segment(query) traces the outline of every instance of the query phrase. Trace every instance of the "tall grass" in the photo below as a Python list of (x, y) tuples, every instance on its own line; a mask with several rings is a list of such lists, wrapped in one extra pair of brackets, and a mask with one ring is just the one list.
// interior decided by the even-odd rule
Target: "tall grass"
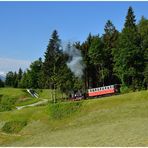
[(78, 101), (80, 102), (65, 102), (67, 103), (63, 102), (55, 103), (56, 104), (50, 103), (49, 106), (49, 114), (50, 118), (57, 119), (61, 119), (67, 117), (68, 117), (79, 111), (82, 105), (82, 101)]
[(14, 107), (15, 101), (16, 103), (17, 98), (13, 98), (8, 96), (5, 96), (1, 98), (0, 101), (0, 112), (3, 111), (8, 111), (13, 109)]
[(14, 121), (12, 121), (6, 122), (2, 128), (2, 131), (8, 133), (16, 133), (20, 132), (23, 127), (27, 125), (27, 121), (25, 120), (16, 121), (18, 120)]

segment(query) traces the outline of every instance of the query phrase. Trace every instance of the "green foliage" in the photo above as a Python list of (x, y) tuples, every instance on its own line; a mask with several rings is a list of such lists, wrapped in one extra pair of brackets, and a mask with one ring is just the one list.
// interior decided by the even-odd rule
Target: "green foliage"
[[(68, 55), (64, 54), (59, 37), (58, 32), (55, 30), (53, 31), (46, 50), (44, 57), (44, 62), (40, 57), (37, 61), (32, 62), (29, 69), (23, 73), (20, 68), (18, 72), (8, 72), (6, 76), (6, 86), (14, 87), (31, 88), (39, 88), (56, 89), (61, 91), (67, 93), (72, 90), (79, 89), (85, 89), (104, 85), (119, 84), (119, 83), (128, 88), (134, 90), (147, 89), (148, 87), (148, 35), (148, 20), (145, 18), (143, 16), (137, 25), (135, 17), (132, 7), (129, 7), (125, 20), (124, 27), (121, 32), (117, 31), (111, 20), (107, 21), (104, 27), (104, 33), (102, 36), (89, 34), (86, 40), (81, 45), (80, 41), (73, 43), (73, 46), (78, 49), (82, 53), (83, 61), (85, 64), (84, 74), (81, 80), (76, 78), (67, 66), (66, 64), (69, 59)], [(67, 47), (70, 48), (72, 44), (68, 43)], [(2, 83), (0, 80), (0, 87), (4, 85)]]
[(142, 17), (138, 25), (138, 29), (142, 39), (142, 47), (144, 51), (144, 66), (145, 64), (144, 73), (144, 85), (147, 89), (148, 87), (148, 19), (147, 19), (143, 17)]
[(127, 28), (135, 28), (136, 25), (135, 24), (136, 21), (134, 13), (132, 8), (131, 5), (128, 9), (128, 11), (125, 22), (124, 27)]
[(19, 68), (18, 75), (17, 76), (17, 80), (18, 82), (17, 87), (21, 87), (20, 84), (23, 74), (23, 72), (21, 68)]
[(144, 68), (143, 51), (141, 47), (141, 40), (140, 35), (138, 32), (135, 22), (135, 16), (134, 16), (132, 8), (130, 7), (128, 10), (127, 16), (126, 19), (125, 26), (122, 32), (119, 37), (118, 43), (118, 47), (113, 52), (115, 65), (114, 66), (114, 70), (117, 74), (121, 80), (122, 84), (128, 87), (132, 87), (133, 91), (142, 87), (143, 76), (142, 71), (143, 73)]
[(60, 67), (57, 67), (60, 62), (60, 54), (61, 56), (60, 47), (60, 40), (58, 34), (59, 33), (55, 30), (54, 30), (51, 36), (51, 39), (49, 41), (49, 45), (48, 43), (47, 49), (45, 53), (45, 61), (43, 63), (43, 69), (44, 79), (45, 77), (44, 82), (45, 86), (43, 87), (48, 88), (54, 87), (51, 85), (55, 84), (55, 80), (51, 79), (52, 75), (54, 78), (54, 76), (56, 72)]
[(21, 131), (23, 127), (25, 127), (27, 125), (27, 121), (25, 119), (24, 121), (22, 120), (20, 121), (12, 121), (6, 122), (2, 128), (2, 131), (8, 133), (12, 133), (10, 134), (14, 133), (17, 133)]
[(116, 83), (120, 83), (119, 79), (114, 74), (113, 69), (114, 65), (113, 58), (113, 49), (117, 48), (117, 43), (119, 35), (119, 33), (116, 29), (112, 22), (109, 20), (108, 20), (104, 28), (105, 33), (103, 34), (102, 38), (104, 46), (103, 53), (104, 51), (104, 62), (103, 60), (104, 69), (102, 69), (102, 73), (104, 73), (104, 79), (103, 77), (105, 85), (116, 84)]
[(120, 88), (120, 91), (122, 94), (132, 92), (132, 89), (124, 85), (123, 84)]
[(20, 67), (18, 73), (16, 72), (9, 71), (6, 75), (5, 85), (10, 87), (14, 87), (15, 88), (20, 87), (20, 82), (22, 78), (23, 72), (21, 68)]
[(82, 43), (82, 45), (80, 45), (79, 41), (76, 46), (78, 50), (79, 49), (80, 49), (83, 57), (84, 62), (86, 66), (85, 67), (84, 74), (85, 88), (88, 88), (92, 86), (91, 80), (95, 77), (91, 75), (93, 75), (92, 73), (92, 69), (94, 69), (94, 67), (91, 63), (91, 61), (89, 57), (89, 49), (94, 38), (94, 36), (93, 36), (90, 34), (89, 34), (85, 42)]
[(21, 86), (27, 88), (27, 87), (30, 88), (41, 88), (40, 84), (40, 80), (42, 79), (41, 75), (42, 65), (42, 61), (40, 57), (39, 59), (35, 61), (32, 63), (31, 62), (30, 69), (26, 72), (28, 73), (25, 73), (23, 77), (21, 82)]
[(4, 87), (4, 83), (0, 78), (0, 87)]
[(13, 109), (14, 107), (15, 101), (16, 103), (17, 98), (13, 98), (8, 96), (2, 96), (0, 99), (0, 112), (3, 111), (8, 111)]
[(6, 86), (13, 86), (14, 82), (14, 75), (12, 71), (11, 71), (6, 74), (6, 78), (5, 82)]
[(30, 81), (29, 71), (27, 69), (26, 73), (25, 71), (20, 82), (19, 86), (22, 88), (30, 88), (30, 84), (29, 81), (30, 83), (29, 79)]
[(82, 101), (80, 102), (71, 102), (63, 103), (49, 104), (49, 110), (50, 118), (57, 119), (61, 119), (63, 118), (72, 116), (73, 114), (79, 111), (81, 106), (82, 106)]

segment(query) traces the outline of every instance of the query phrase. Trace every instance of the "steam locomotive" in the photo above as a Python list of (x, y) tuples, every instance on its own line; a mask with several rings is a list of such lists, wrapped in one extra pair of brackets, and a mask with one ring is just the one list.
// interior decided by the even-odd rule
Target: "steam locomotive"
[(85, 93), (83, 93), (79, 90), (76, 92), (70, 94), (70, 99), (75, 101), (88, 98), (92, 98), (106, 96), (116, 94), (120, 92), (120, 86), (119, 84), (115, 84), (113, 85), (112, 85), (100, 87), (95, 88), (87, 89)]

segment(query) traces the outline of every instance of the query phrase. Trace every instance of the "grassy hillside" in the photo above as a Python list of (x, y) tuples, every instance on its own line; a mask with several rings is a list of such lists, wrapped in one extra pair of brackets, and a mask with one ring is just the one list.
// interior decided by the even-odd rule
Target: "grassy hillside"
[[(115, 96), (98, 99), (88, 100), (80, 102), (81, 105), (77, 108), (77, 111), (74, 110), (74, 105), (70, 108), (69, 102), (56, 105), (57, 106), (50, 106), (52, 105), (25, 108), (21, 110), (16, 110), (4, 112), (0, 112), (0, 128), (2, 128), (6, 122), (14, 120), (16, 121), (20, 121), (24, 120), (27, 121), (27, 125), (18, 133), (11, 134), (9, 133), (4, 133), (1, 129), (0, 136), (0, 145), (3, 146), (148, 146), (148, 95), (148, 91), (142, 91), (138, 92)], [(60, 119), (54, 118), (50, 112), (55, 111), (57, 115), (61, 117)], [(73, 109), (75, 112), (69, 112), (69, 109)], [(59, 110), (63, 112), (59, 115)]]
[(25, 89), (9, 88), (0, 88), (0, 111), (3, 111), (15, 109), (15, 106), (20, 106), (33, 103), (38, 102), (40, 99), (33, 98), (31, 95), (29, 95)]
[[(15, 106), (22, 106), (38, 102), (43, 99), (49, 99), (50, 101), (51, 97), (51, 90), (35, 90), (38, 92), (39, 96), (39, 98), (35, 98), (30, 95), (26, 90), (26, 89), (10, 88), (0, 88), (0, 111), (5, 111), (15, 109)], [(58, 95), (60, 94), (59, 92)]]

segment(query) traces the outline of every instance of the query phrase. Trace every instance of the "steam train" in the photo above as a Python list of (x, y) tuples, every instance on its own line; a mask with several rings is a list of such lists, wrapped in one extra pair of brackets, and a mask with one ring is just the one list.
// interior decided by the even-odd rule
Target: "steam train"
[(73, 93), (70, 94), (70, 99), (75, 101), (83, 99), (92, 98), (106, 96), (110, 95), (117, 94), (120, 92), (120, 86), (119, 84), (115, 84), (113, 85), (112, 85), (100, 87), (95, 88), (87, 89), (85, 93), (82, 93), (79, 89), (77, 92)]

